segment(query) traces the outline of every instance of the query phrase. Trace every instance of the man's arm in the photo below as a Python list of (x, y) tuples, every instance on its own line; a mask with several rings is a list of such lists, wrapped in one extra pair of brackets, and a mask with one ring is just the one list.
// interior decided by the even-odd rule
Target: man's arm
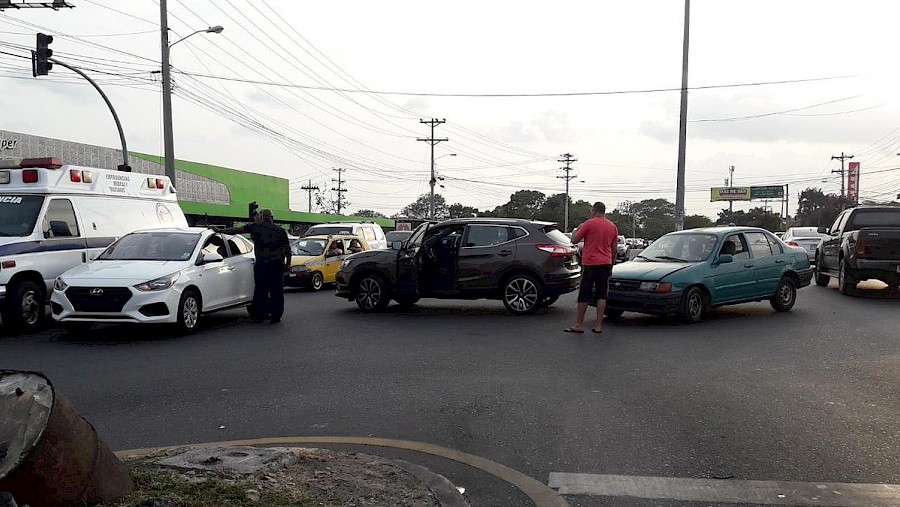
[(250, 233), (250, 228), (251, 224), (248, 223), (243, 226), (223, 229), (217, 232), (224, 234), (232, 235), (239, 234)]
[(583, 240), (585, 235), (587, 221), (578, 226), (574, 234), (572, 235), (571, 242), (576, 245)]
[(289, 270), (291, 265), (292, 259), (292, 252), (290, 246), (290, 242), (286, 232), (282, 232), (282, 247), (285, 258), (285, 269)]

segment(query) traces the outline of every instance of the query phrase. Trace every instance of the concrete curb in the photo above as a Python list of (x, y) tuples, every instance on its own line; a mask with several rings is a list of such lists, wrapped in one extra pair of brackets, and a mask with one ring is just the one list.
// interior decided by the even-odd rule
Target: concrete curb
[(411, 474), (424, 483), (431, 491), (442, 507), (471, 507), (455, 485), (442, 475), (436, 473), (426, 467), (403, 460), (390, 460), (378, 457), (385, 463), (401, 469)]

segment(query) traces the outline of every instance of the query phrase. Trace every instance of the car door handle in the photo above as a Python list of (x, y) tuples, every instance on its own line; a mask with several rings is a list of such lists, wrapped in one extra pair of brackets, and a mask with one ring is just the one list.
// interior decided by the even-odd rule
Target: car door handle
[(782, 259), (777, 259), (776, 258), (775, 263), (778, 264), (784, 263), (784, 260)]
[(498, 255), (503, 256), (507, 256), (512, 254), (512, 251), (508, 250), (501, 250)]
[(752, 268), (754, 265), (751, 263), (747, 263), (749, 264), (744, 264), (744, 267), (747, 268)]

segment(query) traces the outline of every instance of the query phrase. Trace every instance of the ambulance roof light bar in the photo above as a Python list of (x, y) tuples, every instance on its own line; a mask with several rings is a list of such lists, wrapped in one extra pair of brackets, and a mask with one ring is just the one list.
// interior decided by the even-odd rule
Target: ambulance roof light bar
[(12, 158), (0, 159), (0, 169), (17, 169), (36, 168), (59, 169), (64, 165), (61, 159), (54, 157), (45, 157), (41, 158), (24, 158), (20, 159)]

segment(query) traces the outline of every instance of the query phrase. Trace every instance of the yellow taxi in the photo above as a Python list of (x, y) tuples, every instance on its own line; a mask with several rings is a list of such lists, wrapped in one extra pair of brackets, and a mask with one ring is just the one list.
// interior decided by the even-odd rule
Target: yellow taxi
[(291, 243), (292, 257), (291, 269), (285, 276), (285, 287), (307, 287), (313, 290), (319, 290), (326, 284), (333, 284), (341, 263), (348, 255), (371, 249), (365, 239), (354, 235), (315, 235), (297, 239)]

